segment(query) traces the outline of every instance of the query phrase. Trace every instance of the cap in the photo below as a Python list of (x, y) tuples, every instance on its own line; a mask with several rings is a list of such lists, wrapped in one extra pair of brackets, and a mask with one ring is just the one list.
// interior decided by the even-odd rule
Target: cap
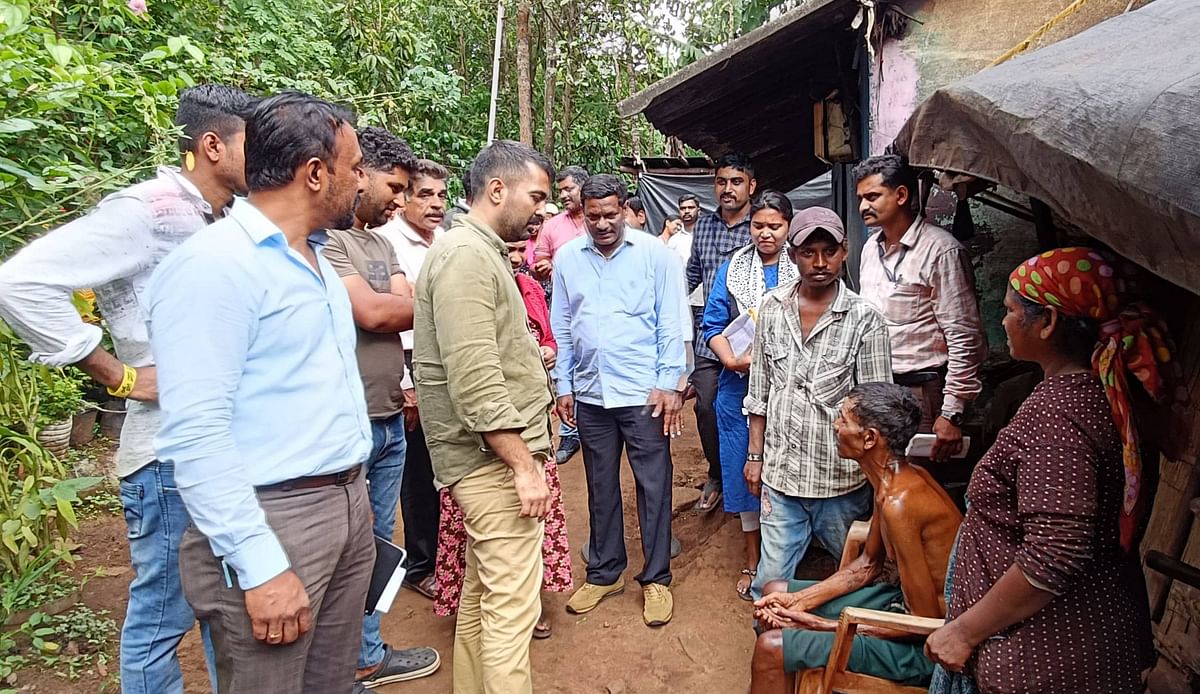
[(845, 231), (840, 217), (832, 210), (822, 207), (810, 207), (796, 213), (789, 226), (788, 237), (789, 243), (794, 246), (798, 246), (804, 243), (812, 233), (820, 229), (824, 229), (832, 235), (837, 243), (845, 242)]
[(559, 208), (554, 203), (548, 202), (545, 205), (545, 212), (547, 217), (559, 214)]

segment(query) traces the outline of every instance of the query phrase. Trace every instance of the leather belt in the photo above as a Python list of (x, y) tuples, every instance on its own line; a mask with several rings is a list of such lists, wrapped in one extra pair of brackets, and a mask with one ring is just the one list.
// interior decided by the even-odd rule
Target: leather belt
[(948, 372), (947, 366), (945, 365), (936, 369), (931, 369), (923, 370), (901, 374), (893, 374), (893, 381), (898, 385), (909, 387), (924, 385), (923, 384), (945, 378)]
[(273, 484), (254, 487), (257, 492), (292, 491), (319, 488), (329, 486), (346, 486), (354, 482), (360, 475), (363, 466), (359, 465), (341, 472), (324, 475), (301, 477)]

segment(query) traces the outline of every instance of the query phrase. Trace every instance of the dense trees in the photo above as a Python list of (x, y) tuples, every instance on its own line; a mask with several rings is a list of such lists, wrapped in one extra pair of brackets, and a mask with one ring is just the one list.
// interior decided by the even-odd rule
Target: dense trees
[[(154, 164), (175, 159), (170, 120), (178, 91), (201, 81), (223, 81), (258, 93), (293, 87), (350, 104), (365, 123), (385, 125), (410, 140), (415, 150), (461, 173), (486, 136), (495, 4), (473, 0), (0, 0), (0, 258), (22, 241), (94, 202), (102, 193), (146, 174)], [(552, 153), (556, 162), (612, 170), (622, 154), (661, 152), (664, 139), (641, 120), (623, 121), (616, 113), (616, 102), (768, 17), (771, 8), (785, 3), (760, 0), (508, 0), (497, 135), (530, 140)]]

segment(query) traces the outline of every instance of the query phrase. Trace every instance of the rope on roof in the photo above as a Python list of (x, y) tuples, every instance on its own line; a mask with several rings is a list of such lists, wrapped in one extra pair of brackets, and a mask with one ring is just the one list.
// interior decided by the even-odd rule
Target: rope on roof
[(1057, 25), (1080, 9), (1088, 0), (1075, 0), (1052, 18), (1046, 22), (1021, 42), (990, 63), (989, 67), (1001, 64), (1027, 50), (1032, 43), (1040, 39)]

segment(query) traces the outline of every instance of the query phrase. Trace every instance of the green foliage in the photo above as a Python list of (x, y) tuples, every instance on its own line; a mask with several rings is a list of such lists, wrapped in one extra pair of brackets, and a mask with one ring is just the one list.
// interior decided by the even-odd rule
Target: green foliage
[(83, 392), (82, 381), (64, 370), (47, 370), (38, 382), (38, 425), (42, 427), (68, 419), (80, 411), (83, 400)]
[(112, 658), (111, 652), (118, 626), (107, 610), (95, 611), (85, 605), (80, 605), (60, 616), (50, 616), (42, 612), (35, 612), (16, 629), (0, 633), (0, 682), (10, 680), (16, 670), (36, 663), (55, 670), (68, 680), (76, 680), (84, 669), (100, 664), (107, 664)]
[[(38, 415), (38, 386), (49, 373), (28, 363), (25, 352), (7, 327), (0, 321), (0, 581), (12, 583), (0, 600), (0, 614), (22, 597), (22, 591), (32, 586), (31, 577), (39, 577), (60, 561), (72, 562), (67, 540), (70, 530), (78, 525), (74, 507), (79, 501), (78, 493), (99, 483), (101, 478), (68, 478), (64, 465), (48, 452), (36, 439)], [(60, 377), (60, 381), (77, 385), (73, 379)]]

